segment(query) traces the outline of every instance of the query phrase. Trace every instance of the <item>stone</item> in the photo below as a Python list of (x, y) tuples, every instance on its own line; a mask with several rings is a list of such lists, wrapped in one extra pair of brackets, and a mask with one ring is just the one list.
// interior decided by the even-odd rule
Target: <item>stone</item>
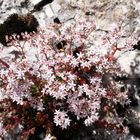
[(121, 6), (120, 5), (118, 6), (114, 9), (113, 15), (113, 19), (117, 22), (118, 22), (123, 18), (124, 14), (124, 12)]
[(55, 16), (54, 11), (52, 9), (51, 5), (48, 5), (44, 7), (44, 10), (43, 10), (46, 15), (45, 17), (44, 15), (44, 19), (47, 18), (51, 18)]
[(41, 1), (34, 5), (34, 7), (33, 11), (38, 11), (42, 10), (44, 6), (49, 4), (53, 2), (53, 0), (41, 0)]
[(56, 17), (58, 13), (61, 8), (61, 6), (57, 3), (58, 2), (54, 0), (50, 5), (51, 9), (55, 15)]
[(58, 17), (62, 23), (66, 23), (68, 21), (72, 19), (74, 19), (75, 13), (75, 11), (67, 10), (65, 10), (65, 12), (62, 10), (61, 9), (58, 13)]

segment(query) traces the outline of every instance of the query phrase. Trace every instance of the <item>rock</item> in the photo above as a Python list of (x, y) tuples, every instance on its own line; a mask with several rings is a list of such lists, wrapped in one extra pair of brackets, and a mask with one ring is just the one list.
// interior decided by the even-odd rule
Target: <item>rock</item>
[(51, 6), (50, 5), (46, 5), (48, 6), (45, 6), (43, 11), (44, 11), (45, 14), (44, 19), (48, 18), (49, 19), (55, 16), (55, 14)]
[(41, 0), (40, 2), (34, 5), (34, 7), (33, 11), (38, 11), (42, 10), (44, 6), (53, 2), (53, 0)]
[(65, 13), (62, 9), (58, 12), (58, 17), (62, 23), (67, 23), (65, 22), (72, 20), (70, 19), (74, 19), (76, 12), (75, 14), (75, 10), (72, 10), (74, 11), (67, 9), (66, 11), (65, 9)]
[(113, 19), (117, 22), (118, 22), (122, 19), (124, 15), (124, 11), (121, 5), (119, 5), (114, 9), (113, 14)]
[(50, 8), (51, 7), (53, 12), (55, 15), (56, 16), (57, 16), (59, 11), (61, 8), (61, 7), (57, 2), (57, 0), (55, 0), (50, 4)]

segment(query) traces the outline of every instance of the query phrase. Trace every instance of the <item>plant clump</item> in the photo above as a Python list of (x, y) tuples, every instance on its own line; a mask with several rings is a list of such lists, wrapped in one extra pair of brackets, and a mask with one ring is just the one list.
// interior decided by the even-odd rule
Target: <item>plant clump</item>
[[(122, 137), (128, 132), (128, 127), (122, 124), (126, 118), (123, 112), (118, 112), (119, 108), (129, 105), (129, 97), (128, 90), (120, 90), (119, 86), (112, 80), (110, 75), (117, 76), (124, 72), (117, 61), (115, 56), (116, 52), (131, 51), (134, 44), (136, 44), (138, 40), (136, 36), (131, 36), (125, 39), (123, 43), (119, 43), (120, 38), (123, 36), (123, 31), (119, 25), (113, 27), (106, 33), (98, 38), (94, 38), (97, 28), (95, 22), (80, 21), (75, 27), (56, 24), (50, 25), (46, 30), (38, 29), (38, 34), (34, 33), (30, 34), (26, 33), (22, 34), (24, 41), (20, 42), (16, 34), (14, 36), (14, 40), (7, 40), (11, 37), (5, 36), (9, 46), (15, 46), (20, 54), (18, 58), (11, 57), (7, 63), (0, 59), (0, 63), (6, 68), (0, 70), (0, 78), (1, 82), (0, 95), (1, 110), (0, 111), (0, 137), (11, 138), (13, 133), (23, 139), (39, 138), (40, 134), (44, 135), (42, 139), (52, 140), (56, 139), (60, 140), (65, 139), (71, 139), (76, 133), (91, 127), (94, 132), (94, 135), (101, 135), (104, 133), (109, 134), (117, 138)], [(30, 51), (32, 49), (36, 49), (35, 57), (32, 59), (26, 55), (26, 50)]]

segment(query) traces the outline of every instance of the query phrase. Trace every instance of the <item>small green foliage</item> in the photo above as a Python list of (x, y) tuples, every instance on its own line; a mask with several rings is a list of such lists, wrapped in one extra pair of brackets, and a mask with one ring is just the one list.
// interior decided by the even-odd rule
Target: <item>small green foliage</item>
[(39, 88), (35, 85), (34, 84), (31, 88), (31, 91), (32, 95), (35, 95), (39, 93)]
[(56, 76), (56, 80), (61, 81), (63, 80), (60, 76)]

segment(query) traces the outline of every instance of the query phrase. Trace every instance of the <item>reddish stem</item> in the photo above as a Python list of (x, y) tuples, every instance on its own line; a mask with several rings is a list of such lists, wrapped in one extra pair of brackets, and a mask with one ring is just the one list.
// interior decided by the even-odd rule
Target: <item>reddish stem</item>
[(113, 45), (112, 48), (113, 52), (109, 55), (108, 60), (111, 61), (114, 59), (114, 54), (115, 56), (116, 51), (120, 51), (124, 48), (119, 48), (115, 45)]
[(6, 67), (9, 68), (9, 66), (6, 62), (1, 59), (0, 58), (0, 63)]

